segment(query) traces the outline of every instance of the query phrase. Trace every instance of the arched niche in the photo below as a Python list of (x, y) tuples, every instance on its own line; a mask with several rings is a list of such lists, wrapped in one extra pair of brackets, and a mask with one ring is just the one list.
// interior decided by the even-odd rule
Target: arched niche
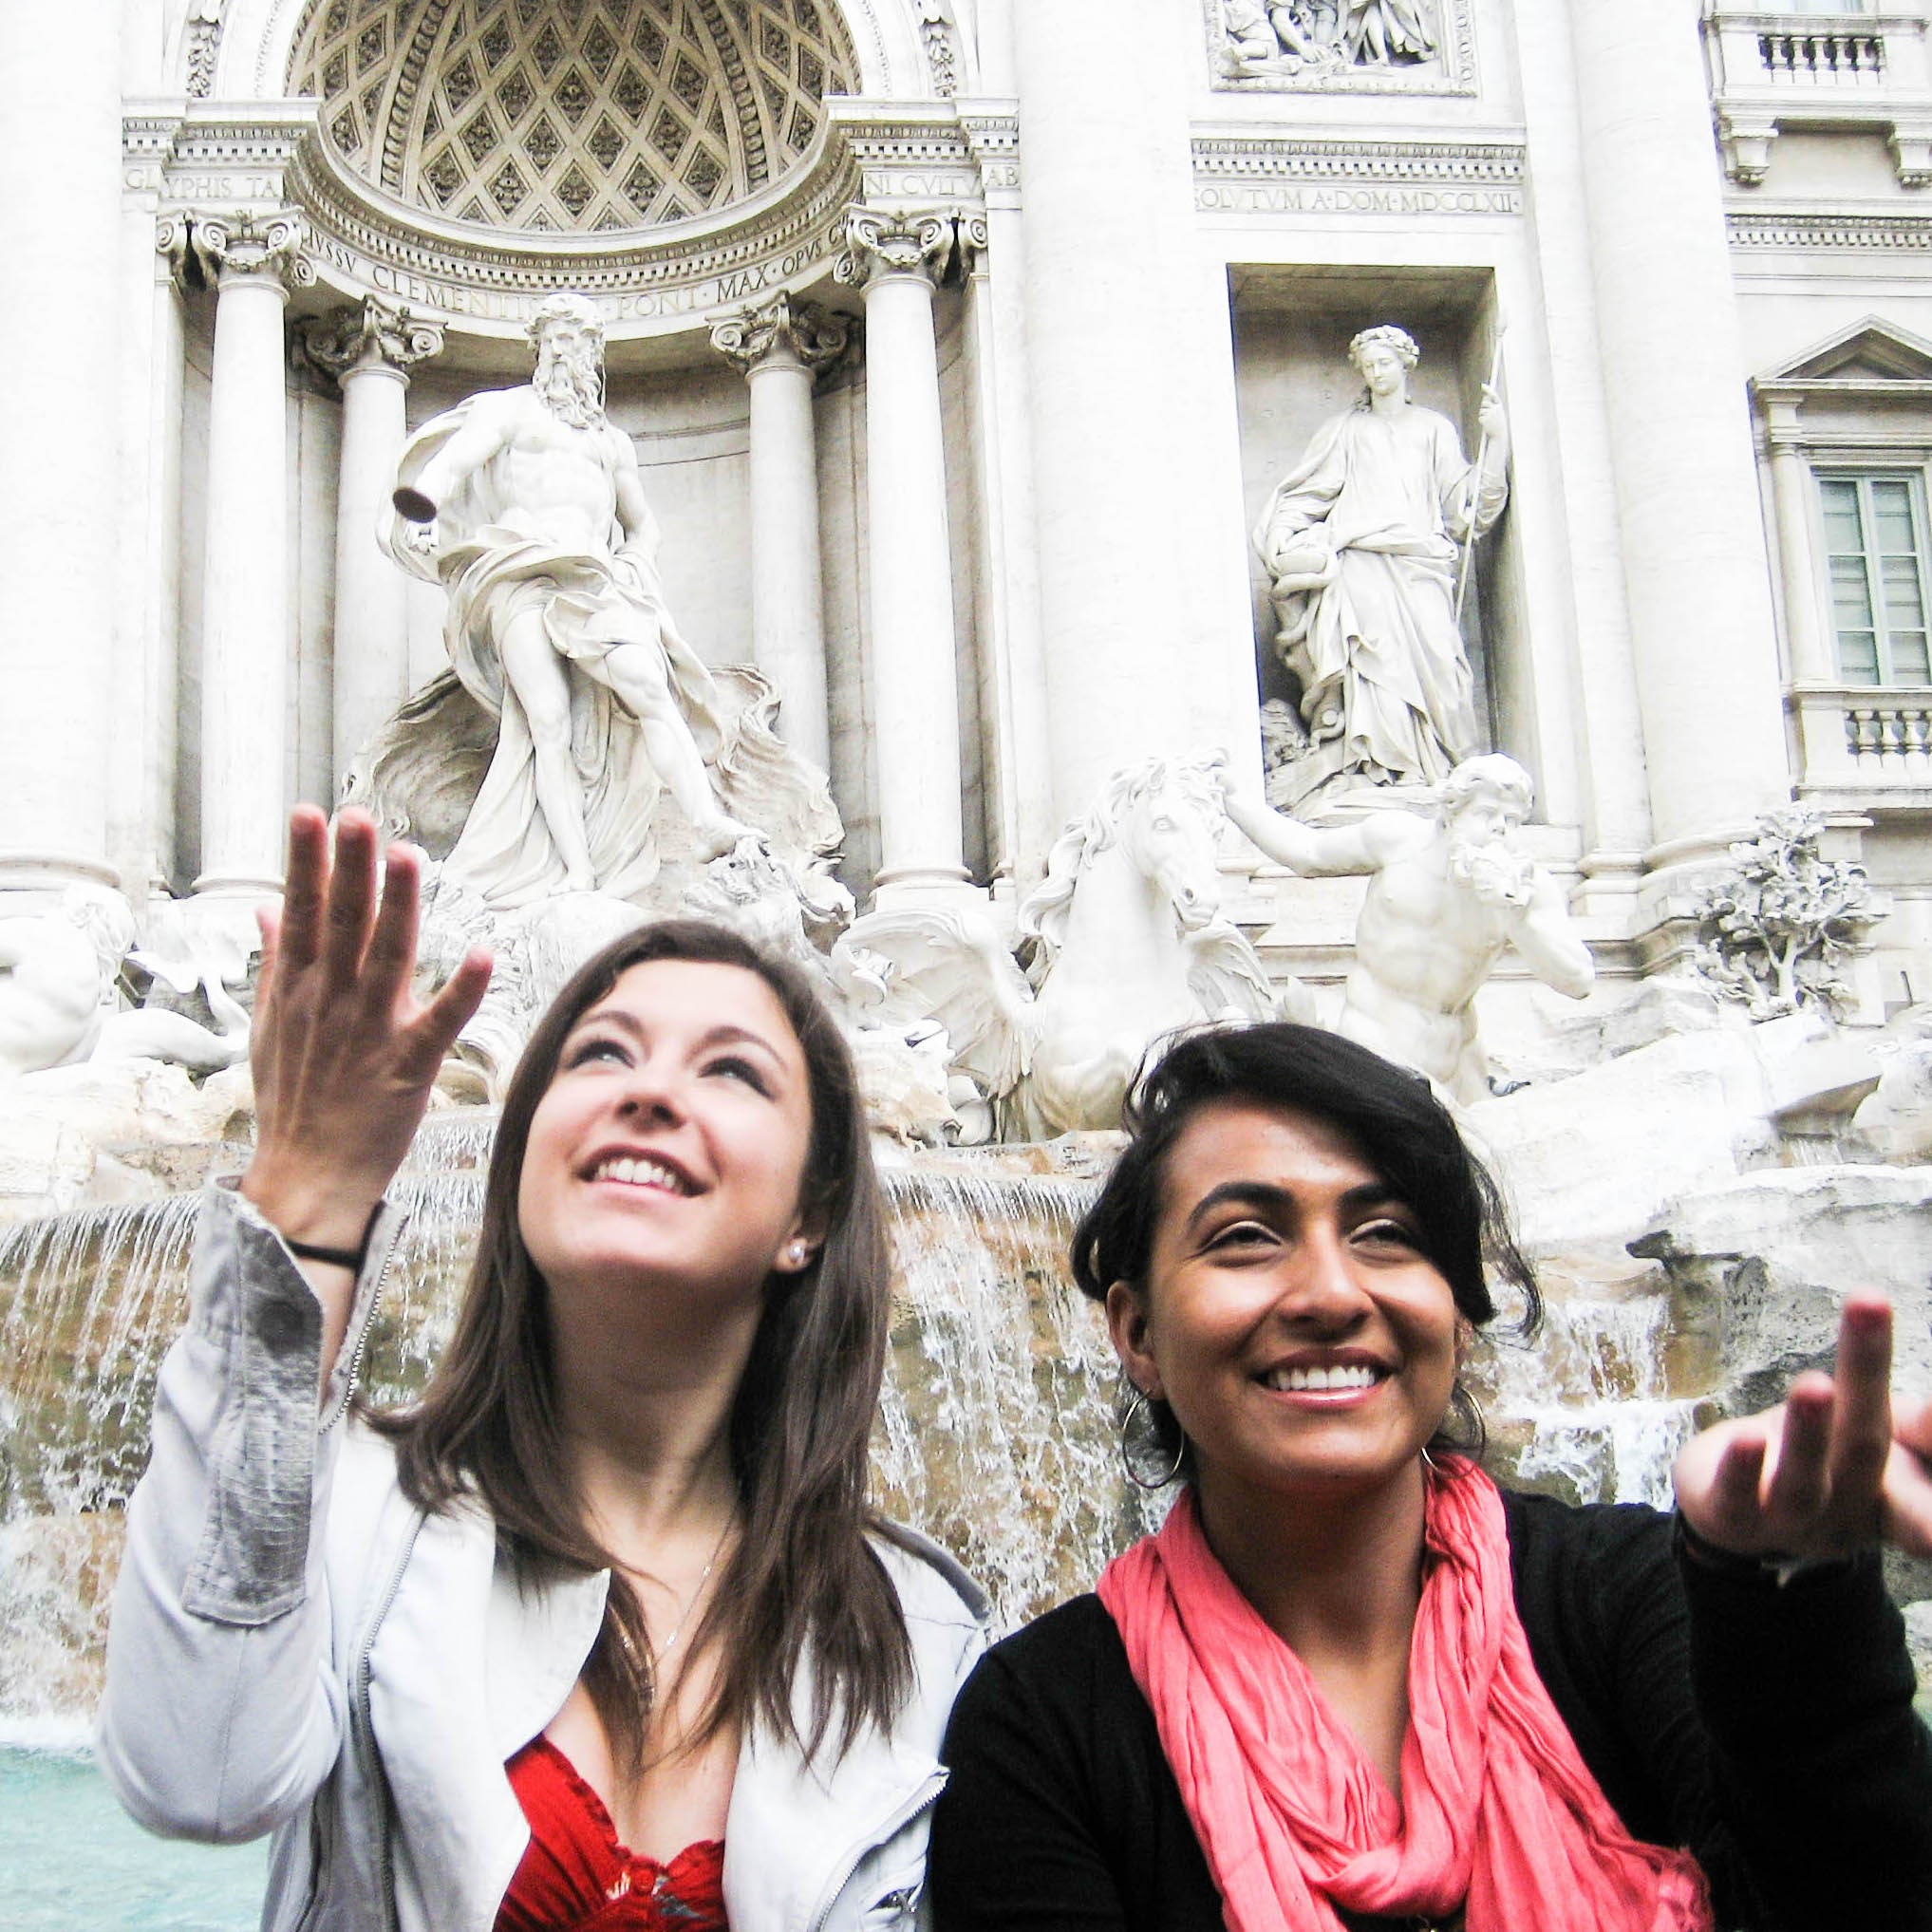
[[(926, 54), (919, 0), (817, 0), (823, 12), (834, 17), (852, 53), (856, 93), (876, 99), (919, 100), (936, 93)], [(283, 99), (289, 94), (292, 60), (314, 0), (227, 0), (212, 97), (226, 101)], [(197, 0), (172, 0), (167, 36), (169, 72), (175, 86), (185, 85), (185, 32)]]

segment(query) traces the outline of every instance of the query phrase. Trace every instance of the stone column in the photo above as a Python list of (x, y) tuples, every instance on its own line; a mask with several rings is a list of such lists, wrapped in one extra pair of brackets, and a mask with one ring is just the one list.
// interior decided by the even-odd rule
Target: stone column
[(1647, 860), (1653, 871), (1715, 856), (1760, 813), (1791, 795), (1773, 612), (1736, 309), (1696, 10), (1682, 0), (1570, 0), (1580, 129), (1612, 461), (1655, 840)]
[(299, 251), (301, 217), (281, 212), (268, 216), (206, 217), (194, 223), (193, 244), (218, 287), (208, 422), (207, 535), (202, 595), (200, 793), (201, 865), (197, 892), (253, 899), (280, 890), (284, 827), (289, 659), (287, 403), (282, 321), (290, 284), (313, 278)]
[(750, 493), (754, 661), (781, 693), (781, 732), (794, 748), (820, 770), (829, 769), (830, 754), (813, 392), (816, 373), (844, 351), (850, 332), (845, 319), (781, 293), (772, 302), (714, 325), (710, 342), (748, 379), (750, 408)]
[(4, 437), (0, 437), (0, 890), (115, 879), (107, 849), (107, 696), (115, 614), (114, 514), (119, 458), (122, 132), (120, 78), (122, 10), (112, 0), (79, 0), (58, 16), (58, 58), (49, 59), (50, 17), (32, 6), (0, 7), (0, 251), (14, 278), (0, 310), (0, 363), (8, 391)]
[(1809, 506), (1809, 470), (1798, 400), (1770, 397), (1766, 403), (1773, 490), (1791, 678), (1796, 684), (1836, 683), (1835, 664), (1819, 619), (1819, 576)]
[(864, 291), (867, 352), (866, 396), (870, 591), (870, 647), (881, 827), (880, 896), (892, 902), (947, 891), (964, 883), (960, 746), (950, 553), (933, 305), (933, 289), (956, 248), (957, 219), (951, 213), (887, 214), (854, 207), (835, 275)]
[(311, 365), (334, 378), (343, 399), (336, 530), (332, 678), (333, 779), (337, 792), (355, 754), (409, 694), (407, 577), (377, 546), (378, 520), (394, 486), (396, 462), (406, 437), (405, 402), (409, 369), (442, 349), (441, 328), (366, 296), (361, 308), (346, 307), (301, 328), (302, 351)]
[(1030, 366), (1040, 591), (1053, 780), (1061, 821), (1087, 809), (1111, 773), (1143, 758), (1227, 743), (1249, 781), (1259, 784), (1259, 737), (1226, 272), (1203, 252), (1194, 203), (1189, 119), (1202, 60), (1199, 9), (1162, 0), (1118, 0), (1099, 21), (1092, 9), (1019, 0), (1007, 9), (1022, 132), (1025, 344)]

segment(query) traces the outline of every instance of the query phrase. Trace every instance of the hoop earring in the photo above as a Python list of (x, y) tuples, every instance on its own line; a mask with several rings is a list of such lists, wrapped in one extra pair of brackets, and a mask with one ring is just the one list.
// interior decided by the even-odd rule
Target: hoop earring
[(1420, 1458), (1426, 1469), (1431, 1474), (1439, 1476), (1441, 1472), (1439, 1466), (1431, 1455), (1428, 1446), (1424, 1444), (1420, 1450)]
[(1157, 1477), (1143, 1475), (1133, 1464), (1129, 1444), (1136, 1413), (1144, 1411), (1152, 1417), (1151, 1398), (1136, 1386), (1134, 1397), (1121, 1419), (1120, 1434), (1122, 1466), (1128, 1480), (1135, 1487), (1150, 1492), (1165, 1488), (1177, 1478), (1186, 1454), (1187, 1441), (1184, 1429), (1169, 1470)]

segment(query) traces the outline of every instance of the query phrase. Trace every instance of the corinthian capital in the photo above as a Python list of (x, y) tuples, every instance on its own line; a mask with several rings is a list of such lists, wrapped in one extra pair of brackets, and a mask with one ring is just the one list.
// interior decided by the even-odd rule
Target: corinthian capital
[(714, 323), (710, 332), (711, 346), (745, 375), (771, 358), (786, 358), (811, 370), (833, 362), (846, 347), (851, 331), (848, 319), (809, 302), (796, 302), (782, 291), (769, 304), (749, 307), (740, 313)]
[(360, 306), (346, 306), (296, 325), (296, 336), (305, 361), (339, 382), (360, 370), (382, 367), (404, 371), (440, 352), (444, 343), (441, 326), (412, 317), (406, 309), (393, 309), (373, 296), (366, 296)]
[(301, 215), (291, 209), (265, 215), (198, 216), (192, 217), (192, 246), (206, 273), (222, 288), (248, 281), (272, 282), (283, 289), (310, 283), (315, 271), (301, 250), (304, 228)]
[(845, 248), (835, 262), (835, 276), (840, 282), (860, 287), (882, 276), (916, 274), (935, 284), (944, 274), (957, 245), (958, 216), (951, 210), (888, 214), (857, 205), (848, 211)]

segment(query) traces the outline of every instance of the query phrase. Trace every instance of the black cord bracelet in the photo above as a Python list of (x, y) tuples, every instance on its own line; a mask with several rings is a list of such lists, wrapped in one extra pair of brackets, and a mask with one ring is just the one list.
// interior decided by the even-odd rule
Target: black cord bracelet
[(359, 1273), (366, 1260), (381, 1209), (380, 1201), (371, 1213), (358, 1247), (352, 1250), (299, 1242), (283, 1234), (282, 1240), (289, 1251), (297, 1258), (346, 1268), (352, 1273)]
[(1739, 1553), (1716, 1545), (1695, 1530), (1679, 1509), (1674, 1515), (1675, 1545), (1696, 1567), (1737, 1581), (1764, 1583), (1782, 1587), (1798, 1579), (1810, 1580), (1843, 1574), (1851, 1569), (1856, 1560), (1850, 1556), (1801, 1559), (1783, 1552)]

